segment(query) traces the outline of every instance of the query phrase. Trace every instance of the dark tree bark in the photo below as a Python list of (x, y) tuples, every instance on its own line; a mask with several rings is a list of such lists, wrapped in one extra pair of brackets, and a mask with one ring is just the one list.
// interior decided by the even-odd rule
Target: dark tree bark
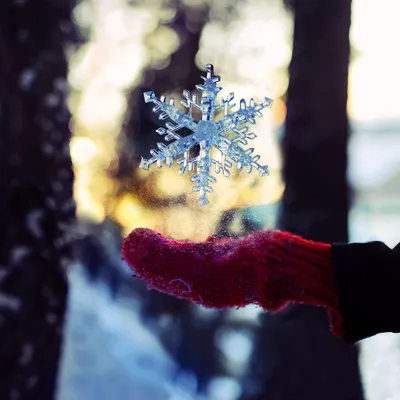
[[(287, 115), (283, 147), (283, 175), (286, 185), (281, 208), (279, 228), (299, 234), (310, 239), (330, 243), (336, 241), (348, 241), (347, 223), (349, 199), (346, 180), (348, 125), (346, 109), (349, 53), (349, 37), (351, 0), (339, 0), (332, 2), (321, 0), (295, 0), (290, 3), (294, 13), (294, 41), (287, 98)], [(276, 400), (296, 399), (319, 400), (353, 400), (363, 398), (358, 366), (356, 348), (334, 338), (330, 332), (325, 310), (306, 306), (291, 306), (277, 314), (267, 313), (262, 316), (262, 326), (259, 331), (252, 371), (257, 379), (254, 392), (245, 398)]]
[(32, 1), (19, 1), (3, 0), (0, 5), (0, 191), (0, 286), (0, 399), (48, 400), (54, 398), (57, 373), (60, 356), (67, 290), (66, 268), (70, 252), (69, 226), (74, 221), (75, 207), (72, 195), (73, 174), (69, 150), (70, 131), (69, 127), (70, 115), (66, 105), (67, 77), (67, 64), (64, 52), (65, 46), (72, 43), (76, 38), (71, 19), (72, 0), (64, 0), (53, 2), (44, 0)]

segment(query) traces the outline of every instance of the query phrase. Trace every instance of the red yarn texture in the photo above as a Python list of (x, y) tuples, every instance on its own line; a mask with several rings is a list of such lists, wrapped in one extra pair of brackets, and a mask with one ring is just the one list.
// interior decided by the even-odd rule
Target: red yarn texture
[(343, 334), (343, 325), (333, 276), (330, 245), (306, 240), (290, 233), (270, 230), (259, 231), (239, 239), (220, 239), (213, 237), (204, 242), (178, 241), (146, 228), (137, 228), (124, 241), (122, 247), (122, 257), (134, 270), (136, 277), (147, 282), (149, 289), (154, 289), (211, 308), (241, 307), (250, 304), (257, 304), (266, 310), (278, 311), (290, 302), (310, 304), (327, 308), (331, 330), (337, 337)]

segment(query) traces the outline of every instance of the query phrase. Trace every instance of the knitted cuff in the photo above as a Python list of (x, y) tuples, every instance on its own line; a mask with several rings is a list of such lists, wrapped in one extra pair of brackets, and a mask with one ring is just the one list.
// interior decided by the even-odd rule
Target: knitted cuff
[[(301, 303), (325, 307), (327, 311), (331, 330), (334, 335), (340, 338), (343, 334), (343, 321), (340, 312), (339, 300), (334, 280), (331, 245), (307, 240), (292, 234), (281, 232), (273, 247), (270, 249), (268, 257), (269, 272), (275, 276), (274, 285), (269, 285), (269, 296), (271, 296), (271, 286), (274, 292), (279, 293), (281, 297), (286, 298), (288, 302)], [(263, 290), (263, 284), (261, 284), (260, 297), (260, 306), (268, 302), (268, 290)], [(263, 278), (265, 271), (262, 269), (257, 272), (261, 275), (257, 282), (266, 282)]]

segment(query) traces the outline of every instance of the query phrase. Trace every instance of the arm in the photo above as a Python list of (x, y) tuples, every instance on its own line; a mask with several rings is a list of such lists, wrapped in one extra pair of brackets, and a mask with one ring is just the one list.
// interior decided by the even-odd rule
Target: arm
[(332, 254), (335, 282), (339, 298), (340, 310), (344, 325), (344, 339), (350, 342), (354, 342), (384, 332), (400, 332), (400, 318), (399, 314), (400, 296), (400, 244), (393, 250), (381, 242), (370, 242), (372, 243), (338, 244), (332, 244)]

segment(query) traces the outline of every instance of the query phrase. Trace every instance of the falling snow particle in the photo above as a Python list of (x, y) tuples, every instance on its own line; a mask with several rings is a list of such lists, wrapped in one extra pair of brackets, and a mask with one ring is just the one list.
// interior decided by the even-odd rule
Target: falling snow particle
[(10, 272), (6, 269), (8, 268), (2, 267), (0, 265), (0, 284), (1, 282), (9, 273)]
[(26, 222), (28, 229), (35, 238), (39, 238), (42, 237), (43, 233), (41, 224), (44, 216), (44, 211), (39, 209), (35, 210), (34, 210), (27, 214), (26, 221)]
[(33, 355), (34, 349), (32, 344), (25, 343), (22, 347), (21, 350), (21, 354), (19, 360), (20, 365), (25, 365), (29, 364), (32, 359)]
[(53, 82), (53, 87), (58, 90), (64, 93), (67, 92), (68, 88), (68, 84), (66, 79), (63, 77), (58, 77), (60, 78), (56, 78)]
[(59, 105), (60, 101), (60, 97), (56, 94), (54, 93), (50, 93), (46, 95), (44, 101), (45, 106), (49, 107), (50, 108), (54, 108)]
[(47, 197), (46, 200), (46, 204), (48, 208), (52, 210), (56, 208), (56, 202), (54, 198), (52, 197)]
[(10, 393), (10, 397), (9, 395), (10, 400), (16, 400), (20, 399), (20, 392), (16, 389), (12, 389)]
[(30, 88), (34, 80), (36, 75), (33, 69), (25, 69), (20, 75), (20, 85), (21, 89), (26, 90)]
[(63, 185), (59, 182), (58, 181), (54, 181), (51, 185), (53, 190), (55, 191), (53, 192), (60, 192), (64, 189)]
[(21, 303), (19, 299), (13, 296), (7, 295), (3, 293), (0, 292), (0, 308), (3, 309), (8, 309), (12, 311), (18, 311), (21, 305)]
[(26, 41), (29, 36), (29, 31), (26, 29), (19, 29), (18, 34), (18, 40), (23, 43), (23, 42), (27, 42)]
[(26, 256), (30, 254), (30, 249), (26, 246), (17, 246), (13, 248), (12, 248), (10, 252), (10, 260), (11, 264), (16, 265), (18, 265)]
[(39, 380), (37, 376), (35, 375), (33, 375), (29, 377), (26, 383), (27, 387), (31, 389), (36, 386)]
[(48, 313), (46, 316), (46, 320), (49, 325), (52, 325), (57, 322), (58, 318), (56, 314), (54, 313)]
[(53, 155), (55, 153), (54, 148), (55, 147), (48, 143), (45, 143), (45, 144), (41, 146), (42, 151), (44, 155)]
[[(180, 102), (189, 112), (185, 113), (175, 107), (173, 98), (167, 104), (165, 95), (158, 99), (153, 91), (144, 92), (145, 103), (154, 103), (153, 112), (159, 113), (159, 119), (164, 120), (168, 118), (175, 123), (167, 122), (164, 128), (159, 128), (155, 131), (160, 135), (165, 135), (165, 141), (174, 141), (168, 146), (162, 143), (157, 143), (158, 150), (150, 150), (151, 158), (147, 159), (142, 158), (140, 168), (148, 171), (155, 162), (160, 169), (164, 162), (170, 168), (173, 164), (174, 159), (178, 158), (177, 162), (180, 167), (180, 174), (187, 172), (195, 174), (190, 179), (195, 185), (192, 190), (200, 194), (198, 201), (199, 205), (207, 205), (209, 201), (207, 195), (214, 190), (210, 185), (216, 182), (216, 178), (212, 174), (212, 166), (214, 165), (216, 174), (222, 172), (225, 177), (229, 177), (232, 163), (236, 163), (239, 172), (244, 166), (249, 174), (253, 168), (259, 171), (262, 176), (268, 174), (268, 167), (259, 164), (260, 155), (253, 155), (254, 148), (244, 149), (240, 145), (247, 145), (248, 140), (252, 140), (257, 136), (253, 133), (248, 133), (249, 128), (245, 124), (256, 124), (256, 117), (262, 117), (261, 109), (272, 106), (272, 99), (266, 97), (261, 103), (256, 103), (252, 98), (247, 105), (244, 99), (240, 100), (240, 105), (237, 111), (229, 112), (236, 105), (233, 104), (234, 94), (230, 94), (217, 105), (216, 97), (223, 88), (216, 86), (221, 77), (215, 75), (212, 64), (206, 64), (206, 77), (201, 77), (205, 83), (195, 86), (201, 94), (200, 101), (197, 94), (191, 94), (189, 90), (182, 91), (185, 99)], [(198, 156), (190, 159), (190, 149), (198, 145), (200, 146), (200, 152)], [(214, 120), (214, 114), (220, 110), (224, 110), (224, 117), (218, 122)], [(213, 147), (219, 150), (221, 157), (217, 160), (210, 155)], [(192, 116), (193, 109), (200, 111), (202, 116), (201, 120), (197, 121)], [(187, 136), (182, 136), (178, 133), (183, 127), (192, 132)], [(233, 132), (236, 138), (232, 139), (225, 136), (229, 132)]]

